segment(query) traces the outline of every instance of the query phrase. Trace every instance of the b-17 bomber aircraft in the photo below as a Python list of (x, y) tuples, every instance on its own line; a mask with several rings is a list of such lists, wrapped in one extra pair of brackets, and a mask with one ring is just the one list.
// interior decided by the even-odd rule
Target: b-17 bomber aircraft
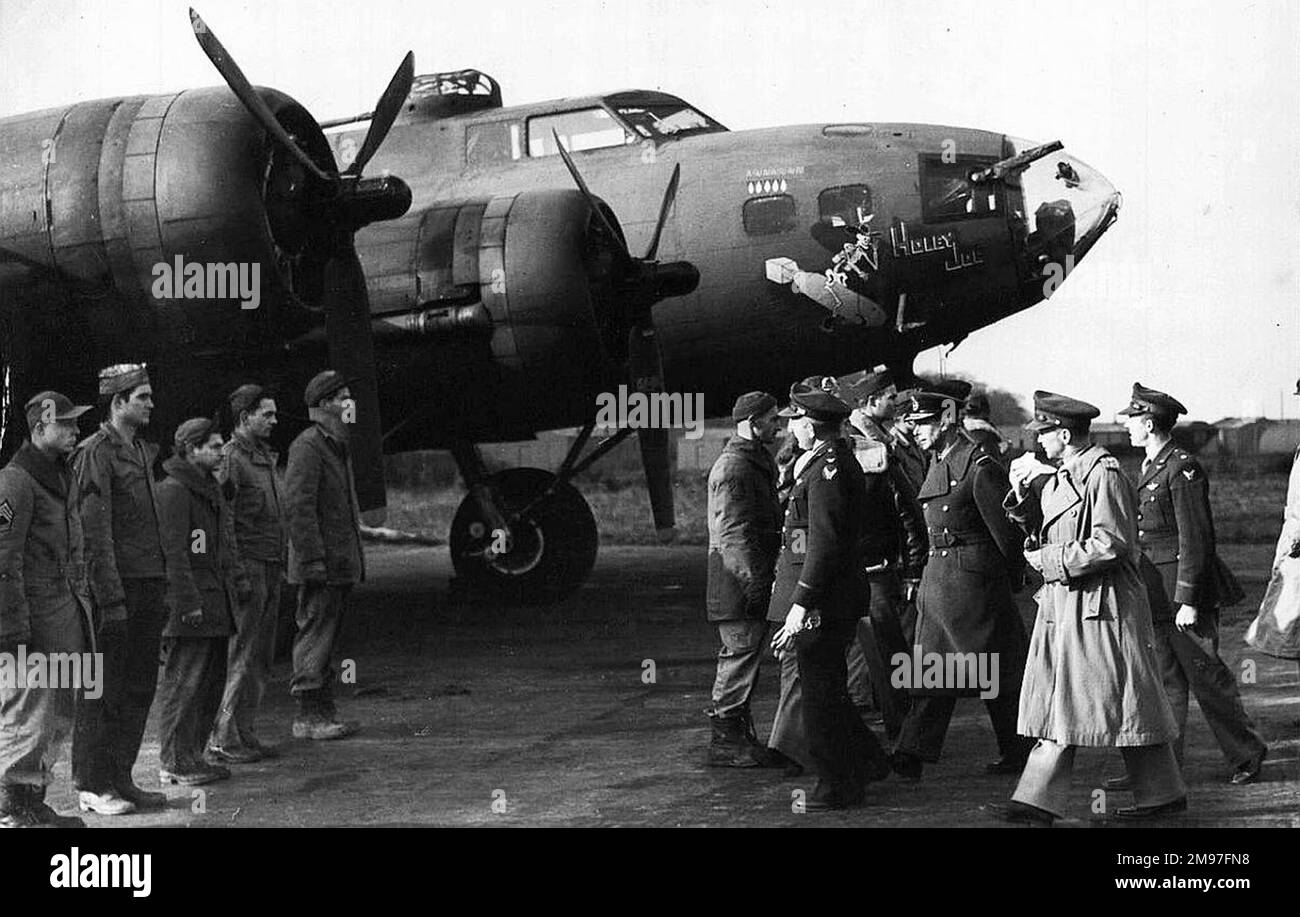
[[(24, 400), (45, 387), (91, 398), (97, 367), (146, 360), (159, 395), (153, 423), (164, 435), (184, 417), (215, 411), (232, 388), (253, 379), (281, 391), (281, 412), (293, 415), (305, 380), (328, 364), (348, 374), (358, 405), (351, 438), (359, 497), (366, 511), (384, 507), (383, 453), (449, 448), (469, 489), (448, 538), (456, 573), (477, 587), (530, 600), (556, 600), (583, 582), (597, 555), (595, 519), (570, 479), (631, 434), (639, 439), (657, 529), (674, 526), (668, 429), (621, 429), (592, 446), (598, 395), (611, 391), (702, 393), (708, 414), (725, 414), (737, 394), (757, 388), (781, 394), (795, 378), (885, 364), (906, 378), (918, 351), (959, 340), (1048, 296), (1116, 219), (1120, 197), (1106, 178), (1062, 148), (983, 130), (904, 123), (832, 123), (734, 131), (675, 95), (637, 89), (505, 108), (497, 82), (475, 70), (415, 76), (409, 54), (372, 112), (322, 124), (286, 94), (251, 85), (209, 27), (191, 10), (195, 35), (227, 85), (166, 94), (101, 100), (0, 119), (0, 324), (6, 451), (19, 443)], [(486, 471), (477, 446), (570, 426), (582, 431), (559, 469)]]

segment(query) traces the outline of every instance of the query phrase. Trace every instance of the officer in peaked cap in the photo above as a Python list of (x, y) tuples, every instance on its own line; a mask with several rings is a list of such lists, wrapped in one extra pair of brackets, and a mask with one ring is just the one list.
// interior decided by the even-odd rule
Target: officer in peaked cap
[[(816, 786), (805, 802), (809, 811), (855, 806), (864, 799), (866, 783), (887, 775), (889, 767), (882, 748), (858, 716), (847, 696), (845, 652), (869, 595), (859, 548), (865, 522), (865, 487), (861, 471), (841, 429), (850, 407), (835, 395), (832, 379), (814, 377), (792, 386), (789, 406), (781, 411), (803, 450), (793, 469), (793, 484), (788, 500), (768, 619), (781, 625), (772, 639), (773, 648), (782, 653), (783, 683), (771, 745), (789, 755), (789, 725), (797, 725), (798, 715), (792, 716), (796, 687), (801, 694), (802, 724), (807, 740), (806, 757), (819, 774)], [(788, 657), (790, 649), (796, 656), (798, 684), (794, 685)]]
[[(1268, 748), (1245, 710), (1236, 686), (1236, 679), (1218, 655), (1218, 613), (1221, 606), (1234, 604), (1244, 597), (1238, 583), (1217, 555), (1207, 475), (1195, 457), (1172, 442), (1172, 432), (1178, 416), (1187, 412), (1183, 404), (1166, 393), (1134, 383), (1130, 404), (1118, 413), (1125, 418), (1131, 443), (1146, 450), (1139, 483), (1138, 539), (1143, 553), (1160, 575), (1152, 603), (1157, 652), (1164, 683), (1180, 729), (1180, 738), (1174, 744), (1175, 754), (1181, 765), (1189, 696), (1193, 693), (1233, 771), (1229, 782), (1239, 785), (1255, 781)], [(1111, 786), (1128, 786), (1127, 778), (1118, 778)]]
[(960, 405), (970, 386), (952, 379), (942, 392), (924, 391), (915, 395), (906, 417), (915, 424), (916, 441), (934, 456), (917, 496), (923, 507), (930, 549), (920, 582), (914, 655), (920, 654), (909, 670), (913, 704), (904, 721), (893, 759), (894, 770), (907, 779), (920, 779), (924, 761), (937, 761), (958, 696), (981, 693), (968, 678), (943, 684), (921, 683), (919, 660), (929, 653), (960, 654), (960, 658), (998, 658), (999, 688), (984, 697), (1001, 757), (987, 767), (990, 773), (1018, 773), (1028, 754), (1030, 743), (1016, 733), (1016, 714), (1027, 636), (1011, 595), (1022, 579), (1022, 537), (1001, 506), (1009, 487), (1006, 471), (965, 432), (960, 423)]
[(1006, 821), (1047, 825), (1064, 816), (1077, 747), (1118, 747), (1135, 778), (1136, 806), (1115, 809), (1118, 818), (1146, 818), (1185, 810), (1187, 796), (1168, 743), (1178, 731), (1155, 664), (1148, 601), (1136, 549), (1134, 495), (1114, 456), (1090, 441), (1090, 422), (1101, 413), (1092, 404), (1041, 390), (1035, 394), (1034, 419), (1028, 424), (1054, 468), (1027, 455), (1013, 466), (1014, 489), (1005, 501), (1008, 514), (1019, 520), (1031, 519), (1024, 554), (1026, 561), (1043, 575), (1044, 585), (1036, 594), (1038, 608), (1019, 703), (1018, 732), (1037, 740), (1009, 804), (990, 806), (990, 813)]

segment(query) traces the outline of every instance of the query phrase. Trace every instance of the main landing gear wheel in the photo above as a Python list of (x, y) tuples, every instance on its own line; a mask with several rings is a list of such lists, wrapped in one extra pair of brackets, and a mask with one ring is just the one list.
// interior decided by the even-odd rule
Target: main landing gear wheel
[[(491, 475), (486, 481), (496, 495), (498, 508), (509, 521), (527, 507), (525, 515), (511, 523), (510, 551), (495, 554), (491, 548), (502, 543), (501, 533), (495, 533), (472, 493), (460, 505), (451, 524), (450, 550), (455, 572), (472, 588), (494, 593), (507, 600), (533, 604), (559, 601), (579, 586), (594, 567), (598, 544), (597, 526), (587, 502), (569, 482), (557, 483), (554, 474), (535, 468), (512, 468)], [(552, 486), (555, 491), (538, 501)]]

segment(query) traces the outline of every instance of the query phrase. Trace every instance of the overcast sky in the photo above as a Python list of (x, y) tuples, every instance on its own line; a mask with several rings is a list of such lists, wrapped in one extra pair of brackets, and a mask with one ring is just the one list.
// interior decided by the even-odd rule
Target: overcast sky
[[(1103, 172), (1125, 195), (1119, 220), (1051, 301), (973, 335), (947, 357), (946, 368), (1026, 395), (1040, 387), (1085, 398), (1103, 408), (1103, 419), (1125, 404), (1133, 380), (1175, 393), (1198, 420), (1245, 414), (1300, 416), (1300, 399), (1292, 397), (1300, 362), (1300, 1), (1096, 2), (783, 2), (461, 2), (369, 0), (347, 3), (198, 0), (198, 9), (254, 82), (287, 91), (321, 120), (370, 109), (406, 49), (415, 50), (417, 73), (475, 67), (498, 77), (508, 104), (624, 88), (658, 88), (681, 95), (734, 129), (837, 120), (912, 121), (977, 127), (1040, 141), (1063, 139), (1069, 152)], [(0, 0), (0, 116), (108, 96), (175, 90), (219, 82), (191, 35), (185, 3), (172, 0)], [(938, 368), (938, 350), (920, 357), (918, 371)]]

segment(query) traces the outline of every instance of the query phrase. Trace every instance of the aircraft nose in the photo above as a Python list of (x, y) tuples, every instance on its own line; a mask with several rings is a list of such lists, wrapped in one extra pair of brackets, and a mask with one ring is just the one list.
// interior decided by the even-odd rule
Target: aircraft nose
[[(1116, 219), (1121, 201), (1121, 194), (1106, 177), (1086, 163), (1062, 150), (1037, 160), (1020, 173), (1023, 208), (1019, 214), (1027, 231), (1022, 252), (1028, 270), (1035, 278), (1061, 279), (1072, 270)], [(1018, 154), (1039, 144), (1008, 137), (1009, 142)]]

